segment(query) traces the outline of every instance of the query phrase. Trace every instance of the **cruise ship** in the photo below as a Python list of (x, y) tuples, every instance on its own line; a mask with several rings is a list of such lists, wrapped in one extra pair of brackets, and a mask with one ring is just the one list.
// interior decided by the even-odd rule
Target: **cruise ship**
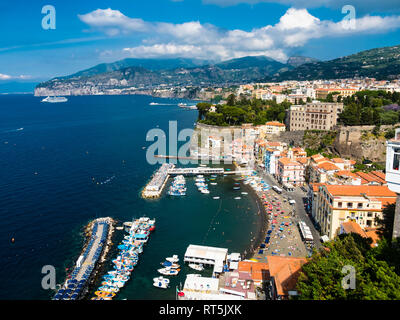
[(49, 96), (41, 100), (41, 102), (56, 103), (66, 102), (69, 100), (65, 97), (56, 97), (58, 96), (52, 97)]

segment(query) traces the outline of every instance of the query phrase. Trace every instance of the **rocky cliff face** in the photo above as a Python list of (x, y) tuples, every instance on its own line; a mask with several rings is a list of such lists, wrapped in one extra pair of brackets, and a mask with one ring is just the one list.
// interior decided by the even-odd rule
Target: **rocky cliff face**
[[(384, 163), (386, 160), (386, 140), (383, 135), (375, 136), (372, 132), (376, 126), (354, 126), (350, 127), (339, 127), (337, 135), (332, 147), (343, 157), (350, 157), (359, 160), (367, 159), (376, 162)], [(385, 132), (385, 130), (393, 128), (393, 126), (388, 125), (386, 126), (381, 126), (381, 133)]]

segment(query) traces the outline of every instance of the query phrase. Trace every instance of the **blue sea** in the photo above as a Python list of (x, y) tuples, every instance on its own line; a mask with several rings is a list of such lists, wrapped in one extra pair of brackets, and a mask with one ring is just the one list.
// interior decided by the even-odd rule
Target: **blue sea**
[[(131, 279), (118, 295), (116, 299), (175, 299), (175, 287), (184, 283), (185, 275), (193, 272), (185, 266), (177, 277), (171, 279), (171, 289), (165, 290), (152, 287), (152, 280), (165, 257), (178, 254), (182, 261), (186, 249), (189, 244), (216, 246), (228, 248), (230, 252), (242, 252), (249, 249), (252, 239), (257, 233), (260, 226), (257, 205), (250, 195), (241, 195), (242, 200), (234, 200), (240, 191), (233, 191), (234, 177), (217, 177), (218, 186), (210, 186), (211, 194), (205, 195), (198, 192), (191, 177), (187, 179), (188, 191), (186, 197), (172, 198), (165, 194), (157, 200), (145, 200), (140, 197), (140, 191), (159, 165), (151, 165), (146, 160), (146, 150), (153, 142), (146, 141), (147, 132), (154, 128), (161, 128), (168, 135), (169, 121), (177, 121), (178, 129), (193, 128), (197, 117), (197, 110), (184, 110), (176, 105), (183, 100), (154, 98), (147, 96), (93, 96), (69, 97), (68, 102), (56, 104), (41, 103), (40, 98), (29, 95), (0, 95), (0, 288), (0, 299), (51, 299), (55, 291), (42, 289), (42, 266), (53, 265), (57, 272), (57, 284), (64, 281), (67, 268), (73, 267), (85, 241), (83, 230), (87, 223), (94, 218), (110, 216), (120, 223), (145, 215), (156, 219), (156, 230), (146, 245)], [(108, 260), (116, 256), (115, 247), (123, 236), (123, 231), (116, 230), (113, 249)], [(166, 105), (149, 106), (149, 102), (158, 102)], [(220, 200), (212, 200), (215, 195), (221, 196)], [(111, 267), (111, 263), (106, 263), (105, 271)], [(210, 269), (203, 275), (210, 275)]]

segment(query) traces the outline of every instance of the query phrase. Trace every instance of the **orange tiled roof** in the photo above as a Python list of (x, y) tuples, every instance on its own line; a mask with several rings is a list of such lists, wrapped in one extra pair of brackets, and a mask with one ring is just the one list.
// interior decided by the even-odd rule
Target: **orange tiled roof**
[(274, 126), (282, 127), (286, 126), (282, 123), (275, 121), (271, 121), (269, 122), (268, 122), (264, 125)]
[(313, 189), (313, 192), (318, 192), (319, 188), (321, 185), (325, 185), (325, 183), (312, 183), (311, 185)]
[(267, 256), (267, 260), (268, 262), (270, 275), (274, 277), (278, 295), (288, 295), (288, 291), (295, 290), (298, 277), (299, 277), (302, 266), (308, 261), (304, 258), (284, 257), (276, 256)]
[(350, 233), (356, 233), (363, 237), (366, 237), (366, 235), (365, 231), (361, 228), (359, 224), (353, 221), (349, 221), (347, 222), (343, 222), (342, 224), (343, 230), (344, 228), (345, 233), (349, 234)]
[(278, 159), (278, 162), (280, 162), (285, 166), (297, 166), (301, 164), (297, 162), (290, 159), (286, 157), (285, 157)]
[(308, 160), (308, 158), (303, 157), (300, 157), (296, 158), (296, 161), (303, 164), (306, 164)]
[(318, 164), (318, 168), (328, 171), (336, 170), (340, 170), (340, 168), (339, 168), (334, 164), (330, 162), (325, 162)]
[(344, 163), (345, 161), (341, 158), (334, 158), (331, 160), (335, 163)]
[(331, 195), (336, 196), (360, 196), (361, 194), (365, 194), (371, 197), (384, 197), (395, 198), (397, 193), (391, 192), (387, 186), (378, 186), (364, 185), (360, 186), (346, 185), (326, 185), (325, 187)]
[(251, 261), (240, 261), (238, 265), (238, 272), (243, 272), (250, 273), (253, 280), (258, 281), (266, 280), (269, 276), (269, 268), (268, 263), (264, 263)]
[(267, 144), (267, 145), (276, 147), (281, 146), (281, 143), (279, 142), (268, 141)]

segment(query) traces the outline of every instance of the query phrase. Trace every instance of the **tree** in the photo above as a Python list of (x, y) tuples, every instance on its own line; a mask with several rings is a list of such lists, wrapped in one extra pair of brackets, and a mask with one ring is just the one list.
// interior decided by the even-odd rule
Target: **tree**
[[(384, 260), (380, 260), (374, 249), (370, 247), (371, 240), (362, 237), (357, 234), (352, 233), (345, 235), (341, 235), (326, 244), (327, 249), (320, 252), (315, 252), (309, 262), (303, 266), (302, 271), (298, 279), (297, 288), (300, 294), (298, 299), (336, 300), (339, 299), (400, 299), (400, 276), (395, 272), (395, 268)], [(345, 274), (341, 273), (344, 266), (351, 266), (356, 270), (355, 277), (356, 284), (355, 289), (345, 289), (342, 285), (342, 281)]]
[(234, 94), (230, 94), (227, 99), (226, 105), (231, 106), (235, 106), (236, 102), (236, 96)]

